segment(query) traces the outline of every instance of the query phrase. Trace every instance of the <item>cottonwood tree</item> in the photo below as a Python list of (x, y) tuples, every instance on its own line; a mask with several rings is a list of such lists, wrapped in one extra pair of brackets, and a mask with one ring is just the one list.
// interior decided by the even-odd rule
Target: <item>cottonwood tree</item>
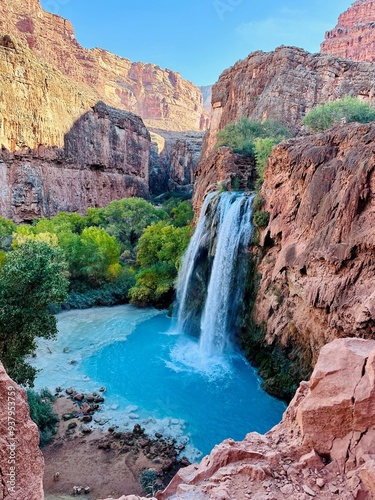
[(7, 253), (5, 261), (0, 270), (0, 358), (8, 373), (17, 383), (32, 386), (36, 375), (36, 370), (25, 361), (26, 356), (34, 354), (36, 347), (36, 341), (37, 337), (52, 338), (57, 334), (56, 318), (48, 307), (52, 304), (58, 305), (66, 299), (68, 286), (67, 273), (67, 267), (61, 250), (43, 241), (37, 241), (31, 239), (19, 244), (16, 249)]

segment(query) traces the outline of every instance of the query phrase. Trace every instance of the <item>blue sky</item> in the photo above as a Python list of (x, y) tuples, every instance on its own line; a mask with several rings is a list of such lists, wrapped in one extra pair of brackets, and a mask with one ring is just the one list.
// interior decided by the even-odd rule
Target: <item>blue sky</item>
[(317, 52), (326, 31), (336, 26), (338, 15), (351, 5), (352, 0), (312, 0), (305, 2), (298, 0), (269, 0), (265, 2), (252, 0), (141, 0), (41, 0), (42, 6), (47, 10), (69, 19), (75, 27), (77, 40), (86, 48), (101, 47), (133, 61), (150, 62), (180, 72), (182, 76), (198, 85), (206, 85), (216, 82), (222, 71), (255, 50), (269, 51), (280, 45), (295, 45), (312, 52)]

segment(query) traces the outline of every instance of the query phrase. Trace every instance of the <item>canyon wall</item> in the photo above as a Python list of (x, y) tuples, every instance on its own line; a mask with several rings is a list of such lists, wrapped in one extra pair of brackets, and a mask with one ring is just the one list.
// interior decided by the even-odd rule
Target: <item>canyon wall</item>
[(193, 190), (194, 177), (201, 154), (204, 135), (204, 132), (172, 132), (157, 130), (151, 131), (152, 145), (150, 167), (150, 190), (152, 194), (160, 194), (168, 191), (172, 191), (191, 195)]
[(205, 130), (208, 125), (208, 116), (203, 107), (202, 95), (198, 87), (183, 79), (180, 74), (169, 70), (163, 70), (154, 64), (135, 63), (98, 48), (88, 50), (82, 47), (76, 40), (72, 24), (62, 17), (45, 12), (41, 7), (39, 0), (13, 0), (0, 2), (0, 32), (22, 39), (37, 57), (58, 69), (73, 82), (88, 90), (97, 101), (101, 100), (112, 106), (132, 112), (143, 117), (147, 126), (167, 130)]
[(2, 364), (0, 362), (0, 500), (44, 500), (43, 485), (44, 460), (39, 447), (39, 433), (36, 425), (31, 421), (27, 401), (26, 392), (13, 382), (6, 373)]
[(375, 333), (375, 233), (374, 229), (375, 211), (375, 124), (348, 124), (338, 126), (323, 133), (286, 141), (275, 147), (267, 164), (265, 179), (261, 193), (264, 199), (264, 210), (270, 214), (269, 226), (261, 232), (262, 257), (257, 270), (261, 277), (254, 312), (256, 324), (264, 325), (268, 344), (277, 344), (288, 352), (293, 348), (299, 347), (301, 356), (295, 362), (310, 366), (314, 364), (323, 345), (338, 337), (354, 336), (362, 338), (372, 338)]
[(364, 61), (375, 62), (375, 0), (356, 0), (351, 7), (342, 14), (339, 17), (337, 26), (332, 30), (327, 32), (325, 36), (325, 40), (321, 45), (321, 52), (348, 59), (355, 61)]
[(257, 52), (253, 53), (222, 73), (217, 83), (213, 86), (211, 124), (205, 146), (204, 158), (212, 151), (216, 143), (218, 131), (243, 116), (258, 120), (272, 119), (282, 123), (296, 133), (302, 129), (302, 117), (316, 105), (348, 95), (354, 96), (371, 103), (375, 102), (374, 64), (363, 62), (353, 62), (326, 55), (308, 53), (301, 49), (281, 46), (271, 53)]

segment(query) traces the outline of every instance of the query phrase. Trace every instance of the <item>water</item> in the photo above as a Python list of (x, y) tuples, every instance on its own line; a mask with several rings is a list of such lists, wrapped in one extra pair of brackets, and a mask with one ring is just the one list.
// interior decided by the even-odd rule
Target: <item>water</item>
[(206, 197), (199, 219), (197, 227), (184, 258), (177, 287), (177, 319), (175, 328), (177, 332), (190, 334), (194, 332), (200, 339), (200, 350), (205, 356), (219, 355), (233, 348), (233, 341), (238, 329), (239, 305), (243, 298), (248, 258), (247, 250), (253, 233), (252, 218), (252, 206), (253, 196), (240, 192), (226, 192), (221, 194), (214, 193)]
[(238, 278), (235, 269), (238, 257), (249, 245), (253, 229), (251, 219), (252, 213), (251, 206), (253, 198), (242, 194), (224, 193), (221, 197), (219, 206), (220, 214), (220, 226), (217, 238), (217, 246), (214, 260), (204, 309), (201, 322), (200, 349), (208, 356), (215, 354), (221, 354), (231, 347), (231, 334), (234, 328), (234, 324), (232, 320), (236, 315), (237, 307), (234, 290), (242, 289), (243, 285)]
[[(53, 390), (60, 385), (64, 387), (74, 386), (77, 390), (90, 391), (96, 390), (103, 385), (107, 387), (105, 406), (99, 415), (102, 419), (126, 429), (131, 429), (135, 423), (141, 423), (149, 433), (160, 432), (186, 445), (185, 455), (192, 460), (198, 460), (201, 456), (209, 453), (214, 445), (229, 437), (240, 441), (250, 431), (265, 432), (280, 421), (285, 405), (262, 391), (255, 371), (238, 352), (215, 357), (202, 356), (197, 339), (188, 336), (171, 334), (171, 321), (164, 312), (137, 309), (131, 306), (121, 306), (114, 308), (105, 308), (66, 312), (58, 315), (59, 334), (56, 341), (40, 340), (36, 358), (32, 358), (32, 365), (43, 369), (36, 379), (36, 389), (47, 387)], [(69, 346), (69, 352), (63, 352)]]

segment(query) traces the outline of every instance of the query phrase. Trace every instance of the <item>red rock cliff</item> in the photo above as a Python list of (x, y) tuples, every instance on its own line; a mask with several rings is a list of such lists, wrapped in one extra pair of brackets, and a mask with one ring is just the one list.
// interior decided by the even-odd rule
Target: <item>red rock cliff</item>
[(0, 362), (0, 500), (44, 500), (43, 483), (44, 461), (39, 446), (39, 433), (37, 427), (30, 419), (29, 412), (25, 390), (16, 385), (7, 375), (2, 364)]
[(323, 133), (286, 141), (275, 147), (267, 165), (262, 193), (265, 201), (264, 209), (270, 213), (269, 227), (262, 232), (263, 257), (257, 270), (262, 276), (255, 306), (255, 317), (258, 324), (264, 324), (266, 328), (266, 338), (269, 343), (277, 343), (282, 347), (299, 346), (305, 357), (305, 363), (314, 363), (322, 346), (338, 337), (351, 336), (372, 338), (375, 333), (375, 232), (374, 228), (375, 212), (375, 124), (349, 124), (336, 127)]
[(0, 32), (21, 37), (37, 57), (51, 64), (77, 84), (88, 87), (97, 100), (102, 100), (112, 106), (130, 111), (142, 117), (148, 126), (168, 130), (203, 130), (207, 128), (208, 116), (203, 107), (203, 99), (199, 88), (187, 81), (182, 79), (181, 75), (168, 69), (164, 70), (154, 64), (135, 63), (98, 48), (90, 50), (84, 49), (76, 40), (73, 27), (70, 22), (63, 18), (46, 12), (42, 9), (38, 0), (12, 0), (0, 2)]
[(339, 16), (338, 25), (332, 30), (327, 32), (325, 36), (325, 40), (321, 45), (321, 52), (348, 59), (355, 61), (364, 61), (375, 62), (375, 0), (356, 0), (349, 9)]
[(238, 62), (231, 68), (223, 72), (218, 81), (213, 87), (211, 124), (206, 143), (204, 158), (215, 147), (218, 131), (243, 116), (258, 120), (272, 119), (283, 123), (297, 133), (301, 128), (303, 116), (317, 104), (333, 100), (349, 94), (371, 102), (375, 100), (374, 64), (353, 62), (321, 54), (309, 54), (301, 49), (290, 47), (280, 47), (273, 52), (268, 53), (256, 52), (249, 55), (247, 59)]

